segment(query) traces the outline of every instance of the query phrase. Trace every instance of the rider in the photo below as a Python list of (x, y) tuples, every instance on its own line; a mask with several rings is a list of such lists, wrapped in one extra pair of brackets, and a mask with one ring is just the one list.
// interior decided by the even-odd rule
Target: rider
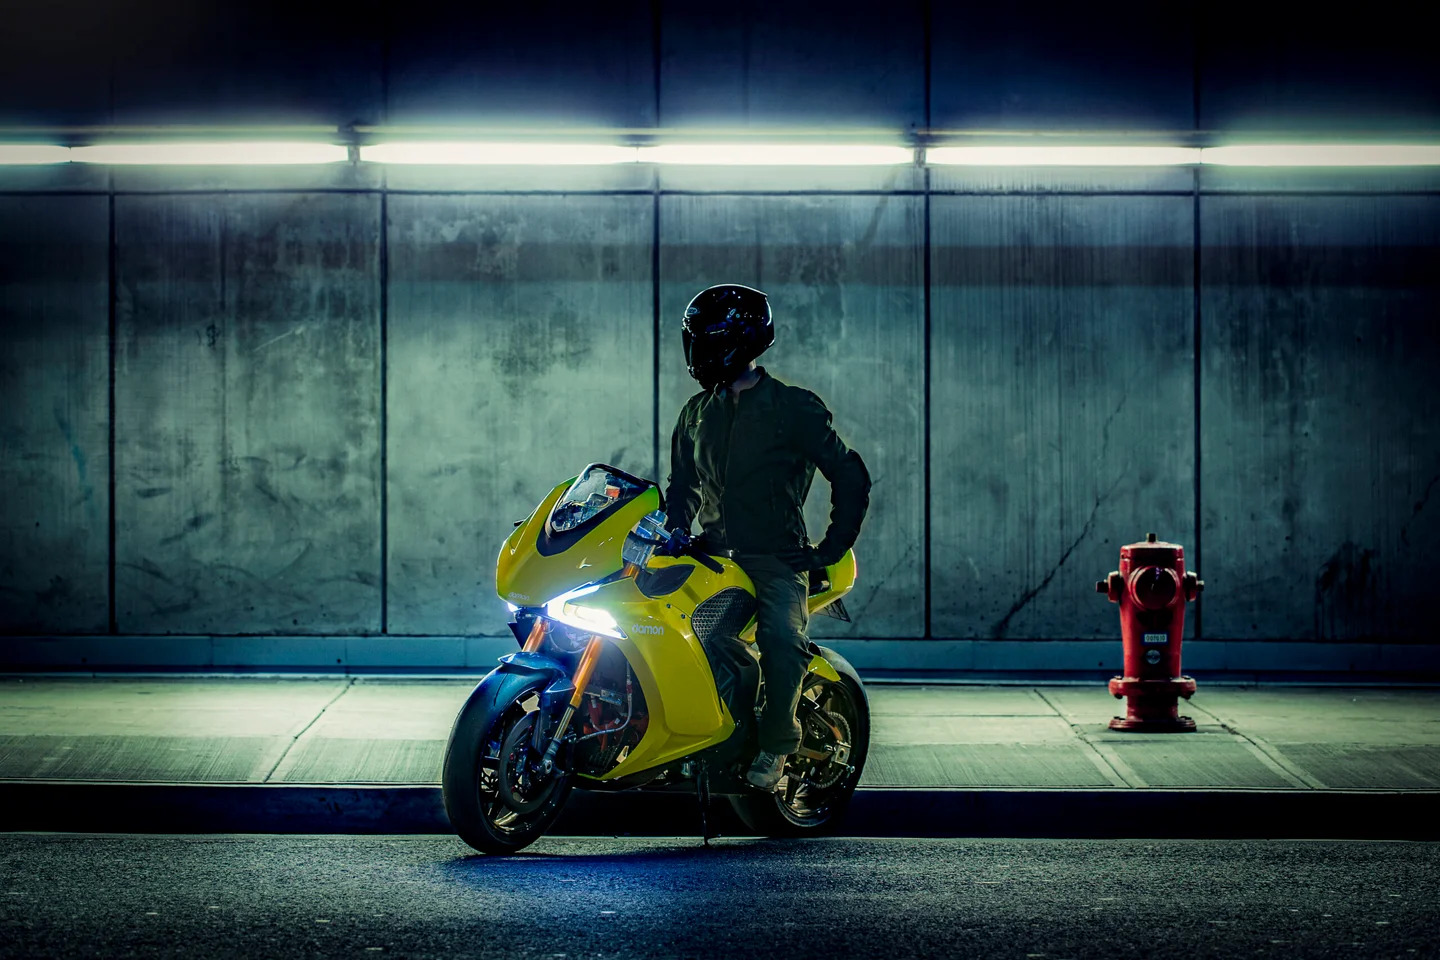
[[(761, 291), (737, 284), (722, 284), (702, 290), (688, 304), (681, 328), (688, 373), (704, 388), (685, 403), (672, 434), (671, 472), (666, 491), (669, 527), (683, 540), (698, 514), (707, 550), (729, 553), (754, 583), (757, 602), (757, 638), (767, 698), (759, 724), (759, 752), (745, 778), (756, 787), (772, 791), (782, 776), (785, 760), (801, 743), (801, 729), (796, 717), (800, 689), (810, 657), (807, 638), (809, 572), (836, 563), (856, 541), (869, 502), (870, 478), (860, 455), (849, 449), (831, 427), (831, 413), (815, 393), (780, 382), (754, 362), (775, 340), (769, 300)], [(830, 524), (820, 544), (812, 546), (807, 537), (801, 509), (817, 466), (832, 486)]]

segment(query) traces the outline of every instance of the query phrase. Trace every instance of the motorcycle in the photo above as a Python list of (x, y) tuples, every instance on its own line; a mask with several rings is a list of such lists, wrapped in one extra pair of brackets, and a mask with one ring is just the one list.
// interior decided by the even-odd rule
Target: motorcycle
[[(755, 594), (750, 580), (734, 560), (707, 551), (699, 540), (678, 548), (666, 534), (662, 498), (658, 485), (605, 464), (591, 464), (579, 475), (556, 486), (527, 518), (519, 521), (499, 552), (495, 587), (512, 612), (510, 627), (520, 647), (480, 681), (458, 714), (447, 745), (441, 776), (445, 809), (460, 838), (482, 853), (512, 853), (535, 841), (555, 822), (572, 790), (696, 790), (703, 816), (712, 796), (726, 798), (746, 828), (765, 836), (816, 834), (834, 826), (850, 802), (867, 758), (871, 720), (866, 692), (854, 668), (835, 651), (813, 644), (797, 712), (804, 736), (773, 792), (759, 791), (742, 778), (757, 751), (757, 719), (765, 698), (755, 645)], [(841, 599), (856, 582), (855, 554), (848, 552), (836, 564), (811, 574), (808, 610), (849, 620)]]

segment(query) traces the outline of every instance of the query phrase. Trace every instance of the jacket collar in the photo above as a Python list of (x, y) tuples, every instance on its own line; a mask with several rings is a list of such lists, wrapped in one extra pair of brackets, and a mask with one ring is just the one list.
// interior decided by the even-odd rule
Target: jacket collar
[[(768, 382), (772, 379), (763, 365), (757, 365), (756, 370), (760, 379), (748, 390), (753, 391), (769, 385)], [(729, 383), (715, 386), (710, 392), (712, 397), (716, 399), (725, 399), (729, 389)]]

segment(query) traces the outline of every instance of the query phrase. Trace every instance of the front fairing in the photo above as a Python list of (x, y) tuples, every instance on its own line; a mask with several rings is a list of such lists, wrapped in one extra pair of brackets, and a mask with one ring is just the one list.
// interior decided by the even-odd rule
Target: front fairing
[(646, 514), (659, 509), (660, 495), (653, 485), (607, 514), (563, 539), (547, 536), (546, 523), (555, 505), (570, 487), (575, 477), (555, 486), (533, 513), (515, 529), (500, 550), (496, 570), (496, 589), (501, 598), (517, 606), (538, 606), (576, 588), (619, 572), (623, 568), (622, 548), (627, 534)]

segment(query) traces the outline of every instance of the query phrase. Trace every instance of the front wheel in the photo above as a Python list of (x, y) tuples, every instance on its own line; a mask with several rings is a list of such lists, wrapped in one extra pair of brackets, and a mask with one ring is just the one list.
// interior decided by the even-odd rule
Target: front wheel
[(457, 717), (446, 752), (442, 774), (442, 791), (446, 813), (461, 839), (480, 852), (495, 854), (513, 853), (535, 841), (553, 824), (571, 790), (573, 777), (558, 769), (547, 777), (539, 777), (533, 769), (533, 727), (544, 718), (533, 689), (500, 702), (473, 696)]
[(809, 673), (802, 687), (799, 717), (804, 735), (800, 750), (787, 759), (783, 777), (772, 794), (757, 793), (729, 797), (733, 809), (747, 828), (762, 836), (791, 836), (826, 833), (838, 825), (852, 798), (867, 759), (870, 734), (870, 718), (867, 698), (855, 668), (835, 651), (821, 647), (825, 658), (841, 676), (838, 683)]

